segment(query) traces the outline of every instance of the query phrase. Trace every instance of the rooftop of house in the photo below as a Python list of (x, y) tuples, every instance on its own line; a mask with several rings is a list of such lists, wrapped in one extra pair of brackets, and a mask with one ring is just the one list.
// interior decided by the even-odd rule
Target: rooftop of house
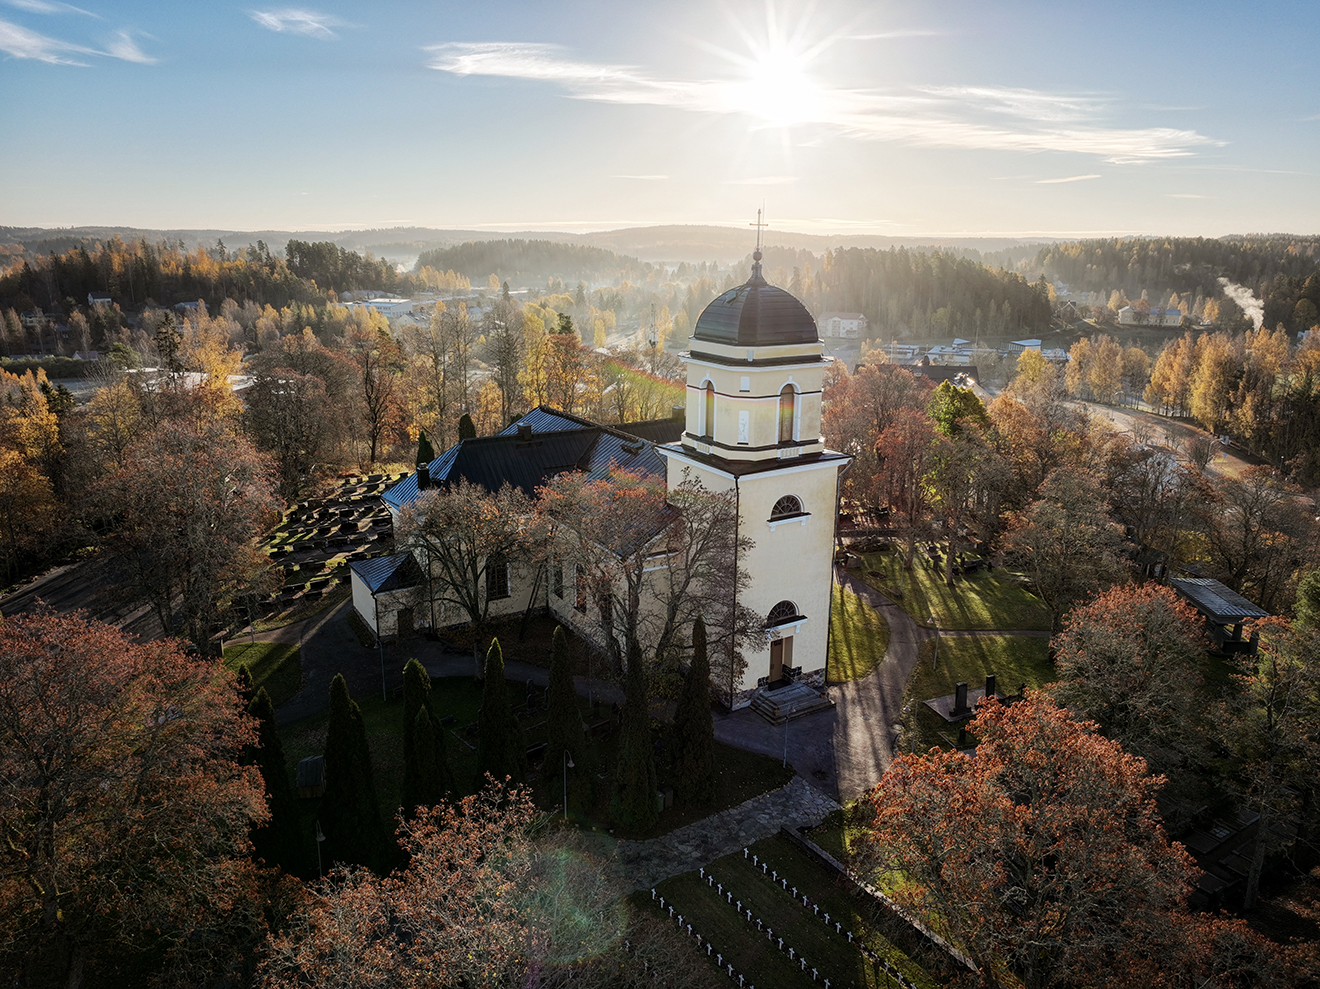
[(1207, 618), (1220, 624), (1234, 624), (1244, 619), (1268, 617), (1269, 613), (1216, 579), (1187, 577), (1183, 578), (1169, 578), (1169, 584)]
[[(661, 420), (607, 427), (587, 419), (542, 406), (527, 413), (497, 435), (459, 441), (429, 464), (429, 483), (441, 487), (464, 479), (495, 492), (507, 482), (530, 496), (560, 472), (579, 469), (596, 478), (604, 478), (617, 467), (664, 479), (666, 473), (665, 461), (654, 451), (657, 443), (677, 441), (684, 427), (681, 420)], [(400, 509), (419, 497), (418, 477), (415, 472), (386, 491), (382, 498), (391, 508)]]
[(419, 586), (424, 581), (424, 575), (412, 552), (405, 551), (391, 555), (350, 562), (349, 567), (363, 582), (373, 595), (380, 593)]

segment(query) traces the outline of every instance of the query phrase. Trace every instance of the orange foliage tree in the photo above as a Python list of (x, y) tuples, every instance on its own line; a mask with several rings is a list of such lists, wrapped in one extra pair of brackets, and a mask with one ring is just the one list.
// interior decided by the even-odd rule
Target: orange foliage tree
[(258, 769), (239, 765), (242, 746), (255, 740), (231, 677), (215, 663), (186, 656), (175, 642), (139, 643), (110, 626), (77, 617), (40, 614), (7, 619), (0, 627), (0, 846), (0, 970), (15, 972), (18, 985), (140, 984), (152, 973), (170, 972), (185, 985), (200, 971), (221, 971), (254, 945), (262, 924), (254, 868), (247, 857), (249, 828), (267, 817)]
[[(855, 849), (858, 870), (879, 880), (903, 906), (927, 920), (976, 964), (983, 985), (1063, 986), (1194, 984), (1193, 972), (1214, 967), (1224, 985), (1244, 984), (1247, 972), (1261, 978), (1257, 985), (1286, 985), (1247, 930), (1187, 916), (1182, 911), (1196, 870), (1188, 853), (1166, 838), (1154, 800), (1163, 779), (1147, 775), (1145, 762), (1095, 733), (1093, 723), (1075, 721), (1040, 692), (1028, 692), (1026, 700), (1011, 706), (983, 704), (970, 729), (980, 741), (974, 759), (950, 750), (898, 758), (866, 801), (875, 818)], [(1197, 954), (1222, 948), (1230, 955)]]

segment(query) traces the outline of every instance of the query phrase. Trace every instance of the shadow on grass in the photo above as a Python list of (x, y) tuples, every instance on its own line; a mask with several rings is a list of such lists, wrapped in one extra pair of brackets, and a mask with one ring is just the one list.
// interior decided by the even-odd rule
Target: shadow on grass
[(846, 586), (836, 583), (833, 587), (833, 601), (827, 669), (827, 683), (840, 683), (862, 678), (872, 672), (883, 660), (889, 641), (890, 629), (883, 616)]
[(234, 642), (224, 647), (224, 663), (228, 669), (237, 670), (240, 665), (246, 664), (253, 682), (254, 691), (264, 686), (271, 698), (272, 704), (277, 707), (294, 696), (300, 687), (302, 675), (300, 646), (295, 643), (276, 643), (268, 642), (240, 643)]

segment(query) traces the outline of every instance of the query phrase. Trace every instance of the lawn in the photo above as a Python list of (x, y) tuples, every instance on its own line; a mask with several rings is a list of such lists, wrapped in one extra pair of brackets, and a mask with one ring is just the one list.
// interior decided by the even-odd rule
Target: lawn
[(293, 697), (300, 687), (302, 675), (300, 646), (295, 643), (275, 643), (265, 642), (245, 643), (233, 642), (224, 648), (225, 666), (236, 671), (240, 665), (246, 664), (253, 682), (254, 691), (264, 686), (271, 698), (272, 704), (278, 706)]
[(1017, 575), (1000, 567), (990, 571), (982, 570), (965, 577), (956, 577), (952, 589), (943, 583), (943, 567), (933, 563), (919, 553), (911, 571), (902, 570), (902, 549), (896, 548), (889, 551), (863, 554), (862, 578), (895, 599), (906, 612), (921, 624), (930, 625), (932, 613), (937, 627), (950, 629), (1005, 630), (1050, 630), (1049, 609), (1019, 582)]
[(839, 683), (859, 679), (867, 675), (882, 661), (888, 646), (890, 630), (883, 616), (847, 587), (836, 583), (833, 588), (829, 649), (827, 667), (827, 683)]
[[(845, 937), (848, 931), (899, 968), (920, 988), (936, 985), (924, 971), (874, 929), (874, 904), (840, 885), (835, 874), (780, 835), (750, 845), (750, 852), (764, 859), (791, 888), (788, 892), (739, 852), (713, 862), (707, 871), (754, 915), (751, 922), (695, 872), (668, 879), (655, 888), (668, 902), (662, 914), (647, 892), (635, 895), (635, 902), (669, 922), (667, 908), (670, 902), (714, 947), (751, 984), (774, 986), (811, 986), (811, 969), (816, 967), (820, 980), (841, 987), (879, 987), (891, 984), (882, 971), (875, 969)], [(775, 932), (776, 941), (773, 948), (756, 926), (756, 919)], [(790, 945), (808, 961), (806, 973), (786, 952)], [(819, 909), (819, 915), (792, 896), (793, 887)], [(778, 950), (777, 939), (783, 937), (785, 950)], [(836, 921), (843, 926), (843, 934), (834, 929)]]
[(983, 687), (986, 673), (996, 673), (999, 694), (1016, 694), (1021, 686), (1038, 687), (1058, 679), (1048, 656), (1049, 639), (1044, 636), (966, 635), (962, 636), (941, 636), (923, 644), (919, 660), (910, 677), (904, 695), (904, 713), (902, 717), (902, 749), (910, 749), (915, 730), (915, 751), (924, 751), (934, 746), (953, 747), (957, 742), (959, 724), (949, 724), (924, 705), (924, 700), (954, 693), (958, 681), (966, 681), (971, 688)]

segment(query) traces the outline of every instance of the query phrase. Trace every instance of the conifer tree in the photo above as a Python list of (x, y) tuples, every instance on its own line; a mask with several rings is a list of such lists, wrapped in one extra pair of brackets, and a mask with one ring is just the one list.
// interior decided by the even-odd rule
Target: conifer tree
[(420, 431), (418, 446), (416, 457), (416, 464), (430, 464), (435, 458), (435, 453), (432, 445), (425, 431)]
[(239, 665), (236, 675), (236, 688), (244, 705), (248, 706), (253, 702), (255, 694), (252, 679), (248, 665), (244, 663)]
[(513, 714), (508, 697), (502, 652), (497, 639), (493, 639), (485, 662), (483, 701), (479, 721), (477, 762), (479, 778), (488, 772), (499, 781), (508, 776), (517, 784), (526, 776), (525, 744), (521, 727)]
[[(404, 668), (404, 707), (403, 711), (404, 773), (402, 804), (406, 816), (411, 818), (417, 806), (435, 806), (453, 787), (453, 781), (445, 751), (443, 731), (435, 721), (430, 702), (430, 677), (423, 665), (413, 657)], [(431, 740), (424, 745), (417, 734), (424, 720)], [(426, 714), (425, 720), (420, 715), (424, 710)]]
[(469, 413), (464, 413), (460, 418), (458, 425), (458, 435), (460, 440), (471, 439), (476, 438), (477, 434), (476, 427)]
[[(545, 764), (548, 770), (562, 763), (566, 751), (579, 770), (571, 779), (573, 793), (580, 803), (585, 795), (584, 791), (595, 774), (591, 772), (594, 761), (589, 751), (575, 692), (567, 639), (562, 626), (557, 626), (553, 634), (551, 663), (547, 696), (547, 748)], [(558, 800), (563, 798), (561, 790), (552, 784), (560, 782), (551, 771), (543, 772), (547, 790)]]
[(298, 872), (302, 863), (298, 842), (299, 826), (296, 803), (275, 718), (274, 706), (264, 686), (259, 689), (248, 710), (257, 721), (257, 740), (252, 752), (253, 760), (263, 779), (271, 819), (251, 835), (254, 856), (270, 865), (277, 865), (289, 872)]
[(680, 801), (690, 805), (708, 804), (715, 796), (715, 762), (713, 721), (711, 712), (710, 679), (705, 626), (702, 618), (698, 616), (693, 629), (693, 656), (677, 703), (672, 731), (672, 745), (675, 787)]
[(658, 819), (657, 798), (657, 779), (650, 728), (650, 717), (646, 696), (645, 676), (640, 648), (635, 638), (629, 640), (624, 704), (620, 745), (611, 809), (612, 816), (617, 823), (631, 829), (647, 829)]
[(332, 861), (365, 865), (380, 870), (384, 865), (384, 830), (376, 794), (364, 721), (359, 707), (351, 698), (343, 674), (337, 674), (330, 687), (330, 714), (326, 740), (325, 763), (326, 784), (319, 819), (327, 839), (325, 849)]

